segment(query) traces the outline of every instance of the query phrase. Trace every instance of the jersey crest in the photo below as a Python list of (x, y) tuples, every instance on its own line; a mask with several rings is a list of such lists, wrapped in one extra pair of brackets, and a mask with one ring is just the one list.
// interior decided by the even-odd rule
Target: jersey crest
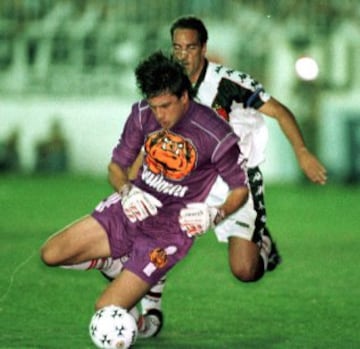
[(215, 103), (212, 107), (218, 115), (226, 121), (229, 122), (229, 115), (225, 108), (224, 108), (219, 104)]
[(156, 174), (161, 174), (166, 178), (170, 180), (181, 180), (189, 174), (194, 169), (197, 159), (197, 152), (194, 146), (190, 140), (186, 139), (180, 135), (171, 132), (167, 130), (163, 130), (150, 134), (145, 142), (145, 147), (146, 155), (144, 160), (149, 169)]

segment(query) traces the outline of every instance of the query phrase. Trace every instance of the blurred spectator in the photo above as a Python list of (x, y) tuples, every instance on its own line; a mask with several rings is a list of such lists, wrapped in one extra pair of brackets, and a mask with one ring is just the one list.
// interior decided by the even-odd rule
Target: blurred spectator
[(36, 146), (36, 158), (35, 171), (38, 172), (45, 173), (66, 172), (68, 169), (68, 147), (67, 142), (63, 134), (59, 120), (54, 119), (51, 125), (50, 133), (48, 138), (37, 143)]
[(20, 170), (18, 145), (19, 139), (19, 129), (14, 129), (4, 141), (0, 141), (0, 172), (15, 172)]

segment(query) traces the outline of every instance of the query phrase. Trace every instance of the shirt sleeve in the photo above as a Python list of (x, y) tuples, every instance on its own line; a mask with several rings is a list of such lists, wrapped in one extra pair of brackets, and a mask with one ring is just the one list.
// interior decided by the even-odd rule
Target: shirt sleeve
[(123, 168), (127, 168), (131, 166), (135, 160), (141, 149), (143, 145), (144, 141), (144, 136), (142, 127), (141, 122), (141, 115), (138, 108), (135, 103), (132, 108), (131, 112), (125, 124), (120, 138), (118, 143), (113, 150), (112, 157), (112, 161), (116, 163)]
[(224, 78), (220, 81), (218, 90), (220, 91), (216, 99), (218, 103), (226, 108), (229, 113), (231, 109), (233, 100), (234, 102), (243, 104), (245, 108), (251, 108), (258, 109), (266, 102), (270, 99), (270, 95), (265, 90), (262, 84), (258, 82), (249, 75), (241, 72), (233, 71), (228, 77)]
[(246, 167), (246, 162), (242, 156), (239, 148), (237, 144), (233, 144), (226, 152), (224, 155), (217, 160), (216, 164), (219, 174), (228, 185), (231, 190), (235, 188), (240, 187), (247, 186), (248, 182)]

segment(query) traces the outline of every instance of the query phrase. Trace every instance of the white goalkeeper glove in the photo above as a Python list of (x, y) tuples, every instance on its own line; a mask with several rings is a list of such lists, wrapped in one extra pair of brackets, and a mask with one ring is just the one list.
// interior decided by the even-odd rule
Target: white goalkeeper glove
[(208, 229), (213, 228), (217, 224), (224, 218), (225, 214), (223, 210), (215, 207), (211, 207), (204, 203), (189, 203), (187, 207), (180, 210), (179, 223), (182, 230), (190, 237), (204, 234)]
[(144, 191), (133, 185), (131, 187), (127, 184), (120, 189), (119, 193), (121, 197), (121, 201), (124, 213), (125, 213), (129, 220), (133, 223), (137, 221), (142, 221), (150, 216), (155, 216), (158, 212), (158, 208), (162, 207), (162, 203), (156, 198), (152, 195)]

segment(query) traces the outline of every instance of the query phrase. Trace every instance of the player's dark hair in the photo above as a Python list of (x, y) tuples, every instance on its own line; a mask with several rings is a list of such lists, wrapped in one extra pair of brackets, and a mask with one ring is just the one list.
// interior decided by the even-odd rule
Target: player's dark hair
[(183, 16), (185, 17), (180, 17), (173, 22), (170, 29), (171, 38), (173, 38), (174, 32), (177, 29), (191, 29), (197, 31), (200, 44), (202, 45), (206, 44), (206, 43), (208, 39), (208, 33), (206, 28), (203, 22), (198, 18), (194, 16)]
[(142, 94), (146, 99), (158, 96), (165, 93), (169, 93), (175, 95), (180, 98), (186, 90), (191, 98), (195, 95), (194, 94), (190, 81), (183, 68), (179, 63), (164, 55), (161, 51), (157, 51), (141, 62), (138, 65), (135, 70), (136, 82), (138, 87)]

